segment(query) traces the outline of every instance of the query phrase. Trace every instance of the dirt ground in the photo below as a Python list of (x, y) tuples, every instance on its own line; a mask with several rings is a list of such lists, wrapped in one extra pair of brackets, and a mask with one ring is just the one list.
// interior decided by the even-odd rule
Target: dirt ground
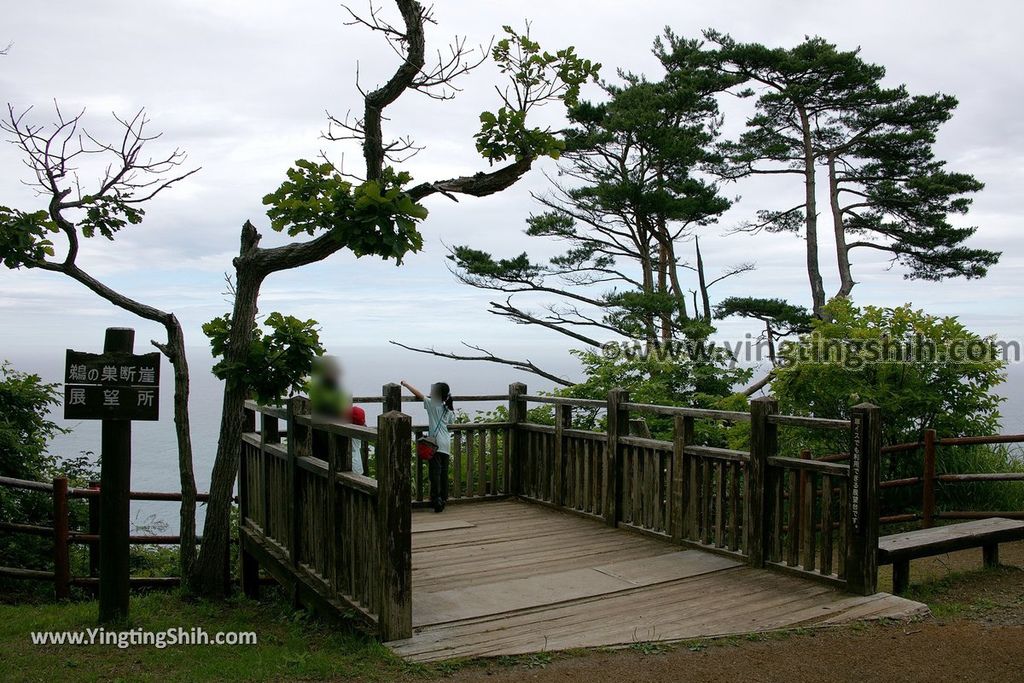
[[(1000, 558), (1004, 568), (981, 571), (980, 549), (912, 562), (912, 588), (907, 597), (928, 603), (933, 615), (910, 623), (862, 624), (823, 630), (811, 630), (674, 644), (640, 644), (623, 649), (554, 654), (542, 653), (522, 658), (489, 661), (453, 669), (446, 681), (526, 681), (579, 683), (601, 681), (728, 681), (732, 682), (875, 681), (1024, 681), (1024, 543), (1003, 545)], [(880, 590), (891, 590), (891, 574), (886, 566), (880, 574)]]

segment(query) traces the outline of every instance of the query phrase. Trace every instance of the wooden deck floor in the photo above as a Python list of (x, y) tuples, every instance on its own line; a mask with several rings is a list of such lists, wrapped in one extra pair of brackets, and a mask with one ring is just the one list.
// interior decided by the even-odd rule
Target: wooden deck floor
[(413, 637), (388, 644), (397, 654), (413, 661), (508, 655), (586, 647), (627, 645), (634, 642), (682, 640), (802, 626), (818, 626), (871, 618), (903, 618), (927, 612), (925, 605), (883, 593), (868, 597), (850, 596), (813, 581), (765, 570), (755, 570), (722, 556), (695, 550), (682, 550), (671, 544), (518, 500), (452, 505), (442, 514), (419, 510), (413, 513)]

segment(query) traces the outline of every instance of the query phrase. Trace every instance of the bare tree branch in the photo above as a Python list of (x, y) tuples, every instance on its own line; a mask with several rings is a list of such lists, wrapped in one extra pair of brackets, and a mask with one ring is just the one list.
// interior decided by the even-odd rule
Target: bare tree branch
[(527, 359), (523, 360), (517, 360), (498, 357), (485, 349), (462, 342), (463, 345), (472, 350), (478, 351), (482, 355), (462, 355), (438, 351), (432, 348), (419, 348), (400, 343), (392, 340), (389, 343), (411, 351), (454, 360), (467, 361), (482, 361), (511, 366), (523, 371), (537, 375), (562, 386), (571, 386), (575, 383), (543, 370)]

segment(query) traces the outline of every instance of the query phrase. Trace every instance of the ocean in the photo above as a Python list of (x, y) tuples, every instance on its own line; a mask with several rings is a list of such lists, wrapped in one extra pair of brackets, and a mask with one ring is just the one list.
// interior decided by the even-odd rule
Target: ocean
[[(351, 348), (339, 357), (344, 367), (346, 385), (354, 395), (379, 395), (383, 383), (407, 380), (424, 390), (434, 381), (448, 381), (456, 395), (503, 394), (511, 382), (521, 381), (527, 384), (531, 392), (553, 389), (552, 383), (498, 364), (482, 362), (458, 362), (410, 352), (395, 347)], [(132, 485), (134, 490), (179, 491), (176, 442), (171, 410), (173, 389), (169, 364), (163, 360), (159, 422), (133, 422)], [(194, 348), (189, 351), (192, 384), (190, 402), (195, 470), (198, 490), (207, 491), (217, 440), (223, 384), (210, 373), (212, 362), (207, 348)], [(69, 430), (51, 442), (51, 452), (62, 457), (76, 456), (83, 452), (98, 453), (100, 445), (100, 423), (96, 421), (65, 421), (58, 412), (53, 417), (59, 425)], [(997, 393), (1006, 398), (1002, 410), (1002, 433), (1024, 433), (1024, 363), (1009, 365), (1007, 380)], [(17, 353), (7, 358), (17, 370), (39, 374), (45, 381), (60, 382), (63, 378), (64, 355), (62, 350)], [(157, 525), (168, 533), (175, 533), (178, 527), (178, 509), (175, 503), (139, 502), (132, 505), (132, 517), (136, 527)], [(539, 348), (530, 350), (530, 358), (547, 369), (571, 378), (579, 373), (575, 360), (558, 350)], [(405, 404), (415, 423), (426, 422), (422, 409), (414, 404)], [(495, 403), (457, 406), (472, 415), (475, 411), (493, 408)], [(378, 405), (365, 405), (368, 420), (375, 420), (380, 411)], [(197, 521), (201, 530), (204, 512), (201, 505)]]

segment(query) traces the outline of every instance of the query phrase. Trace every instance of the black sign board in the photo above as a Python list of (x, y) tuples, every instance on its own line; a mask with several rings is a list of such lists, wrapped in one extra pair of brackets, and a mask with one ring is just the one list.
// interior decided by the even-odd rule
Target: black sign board
[(139, 355), (127, 353), (109, 353), (97, 354), (74, 351), (69, 349), (66, 354), (64, 405), (64, 418), (72, 419), (159, 420), (159, 384), (160, 354), (156, 352)]
[(99, 354), (74, 351), (69, 349), (66, 354), (65, 384), (93, 384), (131, 386), (148, 386), (155, 387), (159, 385), (160, 358), (159, 351), (140, 355), (125, 353), (105, 353)]

